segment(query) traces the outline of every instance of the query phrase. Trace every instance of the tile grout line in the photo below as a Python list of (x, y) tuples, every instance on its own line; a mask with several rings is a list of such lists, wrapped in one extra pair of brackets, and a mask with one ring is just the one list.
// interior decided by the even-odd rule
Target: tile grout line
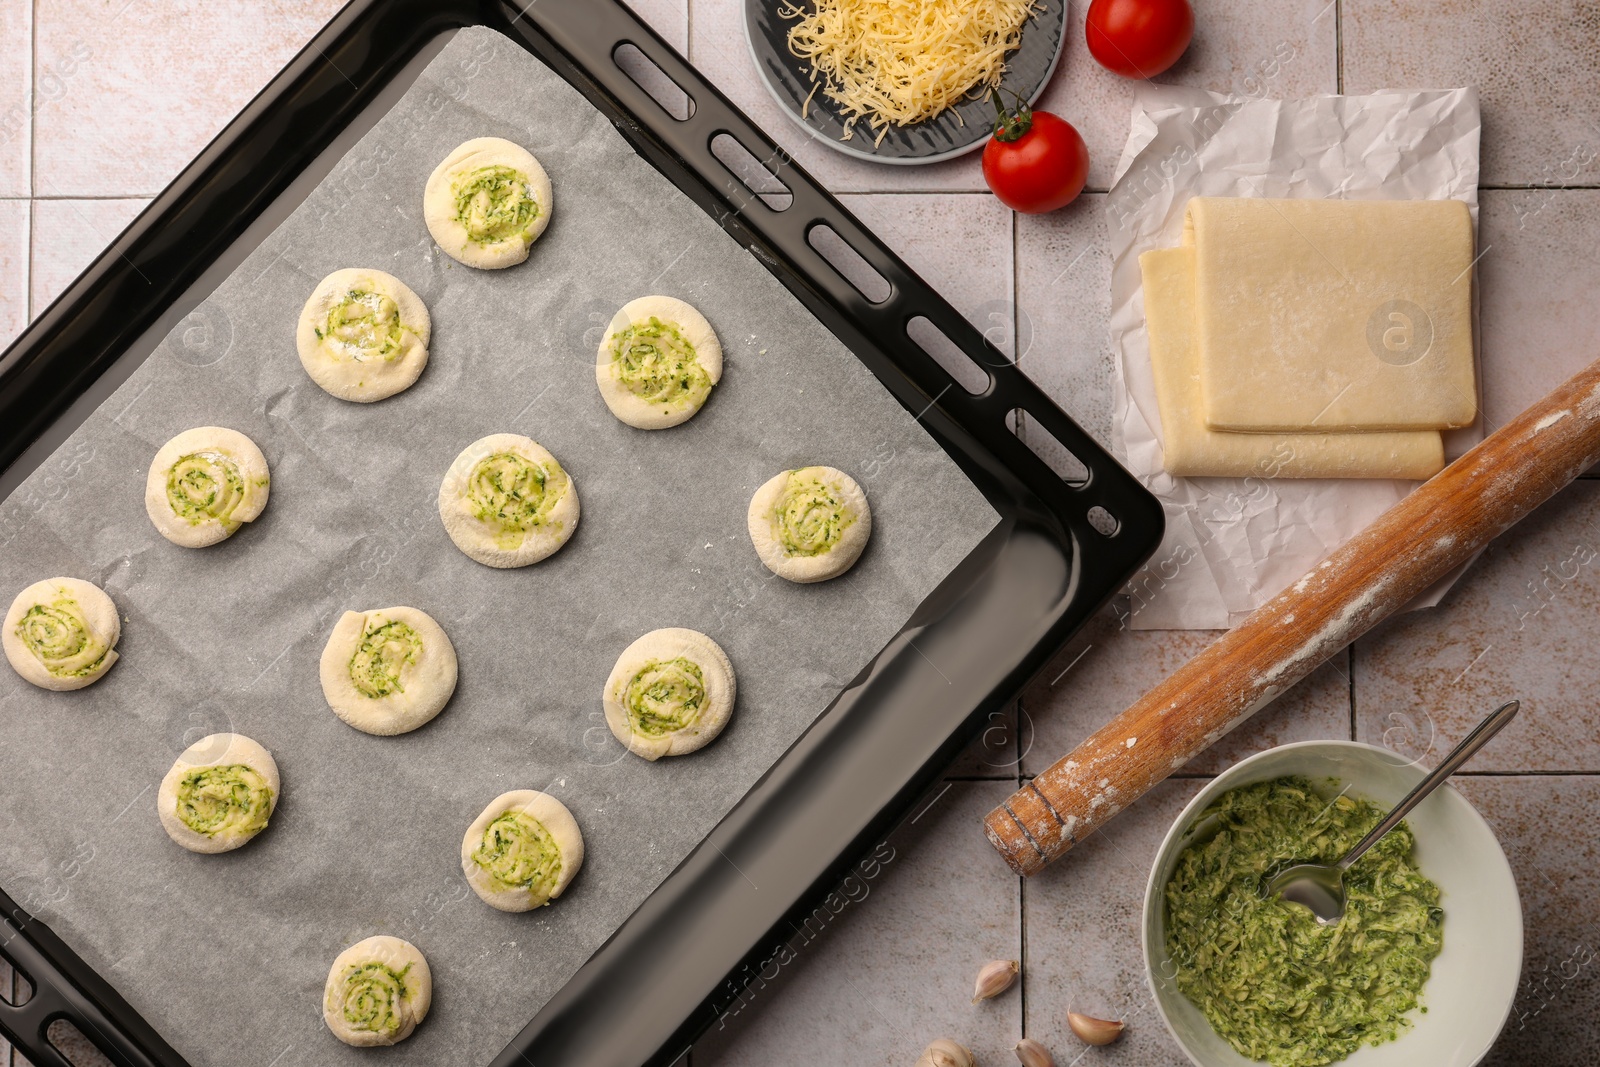
[(0, 198), (5, 199), (64, 202), (87, 201), (108, 201), (127, 200), (150, 201), (160, 195), (160, 190), (156, 192), (133, 193), (85, 194), (81, 195), (67, 194), (33, 195), (22, 197)]
[(34, 304), (34, 277), (36, 269), (34, 260), (35, 256), (34, 235), (37, 229), (36, 223), (37, 201), (29, 199), (26, 223), (24, 266), (24, 302), (27, 324), (31, 324), (37, 314)]
[[(1017, 212), (1011, 211), (1012, 290), (1013, 318), (1012, 325), (1012, 362), (1020, 371), (1022, 355), (1018, 350), (1020, 340), (1020, 319), (1021, 315), (1020, 300), (1019, 268), (1020, 257), (1018, 251), (1019, 218)], [(1028, 444), (1026, 430), (1026, 415), (1019, 412), (1013, 416), (1012, 432), (1024, 445)], [(1019, 718), (1018, 743), (1020, 747), (1020, 716), (1021, 702), (1018, 698)], [(1017, 773), (1021, 773), (1021, 754), (1019, 750)]]
[(1342, 17), (1342, 0), (1334, 0), (1335, 18), (1335, 92), (1342, 95), (1344, 91), (1343, 62)]
[[(1600, 182), (1578, 182), (1555, 184), (1535, 182), (1479, 182), (1478, 191), (1589, 191), (1600, 190)], [(911, 195), (919, 193), (931, 195), (984, 195), (985, 190), (929, 190), (843, 190), (845, 194), (864, 195), (875, 192), (887, 195)], [(1079, 196), (1103, 196), (1109, 193), (1109, 187), (1086, 185)]]
[(1017, 886), (1018, 914), (1018, 958), (1019, 1016), (1018, 1031), (1019, 1037), (1028, 1037), (1027, 993), (1028, 955), (1026, 909), (1026, 889), (1027, 879), (1020, 875), (1014, 875)]
[(1015, 702), (1013, 720), (1015, 732), (1014, 741), (1014, 748), (1015, 758), (1011, 777), (1016, 788), (1020, 788), (1022, 777), (1022, 763), (1026, 755), (1025, 751), (1022, 746), (1022, 724), (1026, 713), (1024, 707), (1024, 698), (1020, 693)]
[(1550, 192), (1571, 191), (1592, 191), (1600, 188), (1600, 183), (1573, 183), (1553, 184), (1534, 182), (1525, 183), (1509, 182), (1499, 183), (1480, 183), (1478, 187), (1479, 191), (1546, 191)]
[(1019, 217), (1017, 212), (1012, 210), (1010, 232), (1011, 268), (1010, 272), (1012, 313), (1011, 358), (1012, 364), (1020, 370), (1023, 354), (1020, 350), (1020, 322), (1022, 315), (1020, 303), (1020, 290)]
[[(1026, 880), (1023, 876), (1015, 876), (1017, 887), (1018, 925), (1018, 964), (1019, 1010), (1018, 1031), (1019, 1037), (1027, 1037), (1027, 982), (1028, 964), (1026, 911), (1027, 907)], [(1020, 694), (1016, 698), (1014, 711), (1016, 760), (1014, 764), (1012, 790), (1020, 789), (1023, 779), (1022, 762), (1026, 755), (1022, 740), (1022, 725), (1025, 718), (1024, 695)], [(1013, 235), (1016, 229), (1015, 213), (1013, 213)], [(1016, 332), (1014, 327), (1013, 342), (1015, 347)], [(1012, 263), (1015, 268), (1015, 256)]]
[(32, 323), (36, 315), (33, 296), (36, 267), (34, 260), (34, 236), (37, 231), (36, 220), (36, 206), (32, 195), (37, 192), (37, 105), (39, 0), (35, 0), (28, 6), (30, 39), (28, 83), (28, 123), (27, 168), (28, 211), (25, 226), (25, 246), (22, 258), (24, 323), (23, 330)]
[(1600, 777), (1600, 770), (1529, 769), (1510, 771), (1482, 770), (1472, 770), (1462, 769), (1452, 777), (1481, 778), (1551, 777)]
[(1349, 711), (1349, 736), (1352, 741), (1357, 740), (1357, 704), (1355, 670), (1355, 641), (1347, 647)]
[[(1457, 771), (1453, 778), (1468, 778), (1498, 779), (1505, 778), (1550, 778), (1561, 777), (1584, 778), (1600, 778), (1600, 769), (1579, 770), (1573, 769), (1544, 769), (1502, 770), (1477, 770), (1465, 769)], [(1219, 776), (1224, 771), (1188, 772), (1179, 771), (1167, 776), (1165, 780), (1192, 781), (1208, 781)], [(1037, 775), (1023, 775), (1023, 783), (1031, 782)], [(1234, 763), (1247, 757), (1242, 755)], [(1258, 754), (1253, 752), (1246, 755)]]
[[(879, 189), (835, 188), (823, 185), (824, 190), (835, 196), (958, 196), (987, 197), (993, 195), (988, 189), (956, 189), (920, 188)], [(1091, 189), (1085, 188), (1084, 193), (1105, 193), (1106, 189)]]
[[(1535, 182), (1499, 182), (1479, 183), (1478, 191), (1591, 191), (1600, 189), (1600, 182), (1551, 184)], [(982, 195), (984, 190), (905, 190), (898, 193), (926, 192), (930, 194), (947, 195)], [(1108, 194), (1110, 188), (1086, 185), (1080, 196), (1102, 196)]]
[[(37, 165), (37, 125), (36, 121), (38, 98), (37, 90), (38, 76), (38, 33), (40, 0), (34, 0), (29, 6), (30, 31), (30, 42), (28, 84), (28, 151), (27, 155), (28, 175), (27, 187), (31, 198), (37, 191), (36, 177)], [(31, 321), (31, 277), (29, 307)], [(30, 225), (30, 268), (31, 264), (31, 229)]]

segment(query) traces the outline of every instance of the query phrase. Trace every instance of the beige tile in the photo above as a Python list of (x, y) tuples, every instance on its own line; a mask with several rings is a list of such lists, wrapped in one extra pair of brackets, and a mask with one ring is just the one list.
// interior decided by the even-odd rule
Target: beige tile
[(1487, 183), (1600, 183), (1600, 132), (1596, 129), (1593, 102), (1600, 94), (1600, 54), (1595, 47), (1600, 21), (1592, 0), (1546, 0), (1531, 4), (1485, 3), (1438, 3), (1427, 0), (1344, 0), (1341, 8), (1345, 92), (1356, 93), (1383, 88), (1438, 88), (1472, 85), (1479, 89), (1483, 114), (1482, 180)]
[(1481, 315), (1485, 415), (1491, 428), (1503, 424), (1600, 354), (1600, 321), (1594, 316), (1594, 295), (1600, 288), (1600, 263), (1594, 252), (1600, 241), (1600, 190), (1487, 190), (1482, 193), (1478, 273)]
[(987, 193), (979, 194), (852, 194), (840, 196), (841, 202), (916, 272), (981, 331), (1004, 353), (1012, 352), (1013, 281), (1011, 212)]
[(1595, 652), (1600, 636), (1600, 483), (1580, 480), (1493, 542), (1438, 608), (1396, 617), (1357, 642), (1354, 664), (1358, 738), (1435, 760), (1501, 701), (1516, 697), (1524, 703), (1518, 718), (1474, 759), (1469, 771), (1600, 771), (1600, 731), (1596, 730)]
[(35, 195), (149, 197), (162, 189), (342, 5), (340, 0), (272, 0), (266, 3), (145, 0), (59, 0), (41, 7), (37, 29), (37, 80), (40, 87), (35, 128)]
[[(1274, 4), (1245, 0), (1212, 0), (1196, 4), (1196, 30), (1191, 46), (1175, 66), (1154, 81), (1264, 98), (1291, 98), (1335, 90), (1336, 34), (1333, 0), (1286, 0)], [(1103, 69), (1088, 54), (1083, 29), (1088, 3), (1070, 4), (1070, 24), (1066, 48), (1054, 79), (1037, 105), (1071, 122), (1085, 138), (1091, 161), (1089, 184), (1093, 189), (1106, 189), (1128, 136), (1135, 82)]]
[[(1204, 784), (1196, 779), (1165, 782), (1049, 868), (1025, 882), (1023, 892), (1025, 933), (1026, 1035), (1050, 1047), (1059, 1065), (1112, 1063), (1148, 1067), (1186, 1067), (1188, 1061), (1168, 1033), (1157, 1012), (1145, 978), (1140, 934), (1145, 886), (1159, 844), (1180, 810)], [(1065, 1020), (1069, 1010), (1127, 1023), (1122, 1039), (1102, 1051), (1089, 1049), (1073, 1036)]]
[(952, 191), (985, 191), (977, 152), (950, 161), (920, 166), (884, 165), (849, 157), (814, 140), (776, 103), (759, 76), (749, 52), (743, 21), (743, 0), (690, 0), (690, 58), (697, 69), (816, 180), (833, 192), (865, 192), (887, 190)]
[(1505, 1031), (1482, 1067), (1600, 1063), (1600, 966), (1600, 884), (1594, 877), (1600, 853), (1593, 827), (1593, 813), (1600, 808), (1600, 778), (1558, 776), (1517, 776), (1502, 778), (1469, 777), (1456, 785), (1494, 828), (1515, 874), (1525, 920), (1523, 977)]
[(628, 0), (628, 6), (680, 53), (688, 53), (689, 0)]
[(21, 331), (29, 320), (28, 288), (29, 244), (28, 240), (30, 207), (28, 200), (0, 200), (0, 350), (9, 344)]
[(0, 0), (0, 64), (0, 197), (25, 197), (30, 193), (32, 59), (33, 7), (32, 0)]
[(989, 714), (980, 725), (963, 750), (943, 772), (946, 778), (980, 778), (1005, 780), (1015, 784), (1022, 751), (1028, 739), (1019, 735), (1018, 707), (1015, 703)]
[(1112, 405), (1112, 359), (1108, 331), (1111, 265), (1102, 194), (1086, 194), (1064, 209), (1042, 216), (1017, 216), (1016, 228), (1017, 330), (1021, 344), (1019, 367), (1077, 422), (1105, 446), (1110, 444)]
[(110, 199), (106, 200), (39, 200), (34, 202), (31, 232), (31, 265), (29, 273), (30, 317), (36, 317), (83, 271), (147, 204), (146, 200)]
[(976, 1007), (970, 1004), (972, 984), (980, 964), (992, 958), (1020, 958), (1018, 883), (976, 828), (981, 815), (1007, 794), (1007, 783), (979, 782), (951, 784), (915, 821), (892, 834), (875, 877), (857, 876), (846, 902), (808, 934), (795, 937), (795, 959), (777, 968), (777, 978), (752, 988), (739, 1008), (714, 1025), (694, 1048), (693, 1067), (744, 1067), (748, 1065), (837, 1064), (853, 1067), (904, 1067), (935, 1037), (951, 1037), (970, 1047), (984, 1065), (1008, 1063), (1020, 1028), (1022, 1001), (1015, 990)]
[[(1220, 631), (1134, 631), (1121, 628), (1121, 616), (1128, 608), (1116, 605), (1100, 614), (1071, 641), (1021, 697), (1023, 719), (1019, 730), (1026, 739), (1031, 728), (1032, 742), (1022, 764), (1025, 775), (1039, 773), (1214, 641)], [(1348, 657), (1342, 652), (1182, 769), (1183, 774), (1215, 774), (1248, 754), (1293, 741), (1349, 737)]]

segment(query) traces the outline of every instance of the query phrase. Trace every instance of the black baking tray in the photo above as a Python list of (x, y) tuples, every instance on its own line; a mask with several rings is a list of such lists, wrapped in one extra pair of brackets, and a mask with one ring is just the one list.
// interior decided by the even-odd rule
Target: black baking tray
[[(264, 236), (263, 214), (286, 193), (314, 184), (311, 168), (385, 92), (460, 27), (481, 25), (505, 34), (558, 73), (612, 120), (638, 152), (741, 242), (913, 412), (999, 511), (1001, 522), (704, 840), (541, 1010), (493, 1062), (493, 1067), (666, 1067), (730, 1005), (862, 853), (878, 843), (965, 744), (1123, 584), (1158, 545), (1164, 524), (1160, 504), (996, 349), (627, 8), (614, 0), (537, 0), (526, 7), (503, 0), (354, 0), (331, 22), (0, 358), (0, 494), (8, 493), (89, 413), (132, 357), (182, 320), (240, 243)], [(38, 1067), (68, 1067), (45, 1033), (56, 1020), (69, 1020), (121, 1067), (178, 1066), (186, 1062), (55, 934), (0, 891), (0, 952), (30, 979), (34, 995), (19, 1007), (0, 1001), (0, 1030)], [(870, 301), (810, 243), (817, 226), (829, 227), (887, 282), (887, 297)], [(927, 318), (988, 380), (971, 393), (907, 334), (910, 321)], [(730, 134), (766, 168), (758, 185), (781, 182), (789, 198), (761, 197), (720, 161), (710, 144), (718, 134)], [(675, 118), (635, 78), (639, 53), (688, 95), (692, 116)], [(1078, 461), (1066, 478), (1027, 447), (1011, 429), (1025, 421), (1029, 433), (1046, 432)]]

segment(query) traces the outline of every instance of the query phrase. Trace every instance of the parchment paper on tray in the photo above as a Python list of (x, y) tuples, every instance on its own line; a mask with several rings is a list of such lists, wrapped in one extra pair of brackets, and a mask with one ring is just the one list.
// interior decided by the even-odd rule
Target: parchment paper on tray
[[(628, 146), (607, 120), (537, 60), (489, 30), (459, 33), (400, 102), (197, 313), (212, 343), (181, 327), (0, 509), (0, 590), (6, 599), (36, 579), (70, 574), (103, 584), (125, 615), (120, 661), (98, 685), (74, 694), (45, 693), (0, 670), (0, 885), (55, 928), (196, 1066), (371, 1064), (374, 1055), (338, 1044), (319, 1017), (324, 975), (339, 950), (375, 932), (407, 937), (428, 955), (436, 985), (432, 1013), (412, 1038), (379, 1056), (387, 1065), (486, 1063), (735, 803), (994, 525), (998, 516), (912, 416), (764, 268)], [(466, 443), (501, 430), (528, 434), (552, 450), (576, 481), (584, 512), (574, 539), (552, 559), (519, 571), (491, 571), (454, 549), (435, 511), (440, 478)], [(412, 390), (370, 406), (338, 401), (309, 381), (294, 351), (295, 318), (315, 283), (334, 268), (372, 266), (397, 274), (429, 304), (434, 332), (429, 366)], [(330, 627), (344, 610), (398, 605), (425, 609), (447, 629), (460, 658), (460, 686), (439, 719), (412, 734), (382, 739), (350, 730), (325, 705), (316, 664)], [(626, 753), (605, 728), (599, 691), (619, 652), (648, 629), (682, 624), (710, 633), (738, 670), (739, 703), (727, 732), (701, 753), (652, 764)], [(628, 299), (658, 291), (688, 299), (710, 319), (725, 346), (726, 374), (705, 408), (687, 425), (655, 433), (628, 429), (609, 414), (595, 388), (593, 354), (606, 321)], [(493, 273), (462, 268), (434, 248), (421, 217), (423, 184), (435, 164), (463, 139), (499, 135), (529, 147), (554, 180), (554, 220), (524, 265)], [(177, 431), (213, 422), (247, 432), (267, 453), (274, 482), (267, 512), (220, 546), (188, 551), (163, 541), (143, 512), (142, 485), (153, 452)], [(759, 563), (744, 528), (748, 498), (773, 472), (810, 463), (838, 465), (860, 479), (874, 507), (873, 542), (849, 576), (809, 587), (774, 579)], [(513, 787), (549, 790), (575, 812), (589, 847), (584, 869), (563, 899), (532, 914), (500, 914), (471, 894), (458, 867), (461, 835), (488, 800)], [(220, 856), (193, 856), (168, 841), (154, 814), (156, 784), (185, 745), (220, 729), (252, 735), (276, 755), (284, 796), (269, 829), (245, 848)]]
[[(1162, 470), (1159, 422), (1145, 328), (1138, 256), (1148, 249), (1178, 245), (1186, 203), (1194, 196), (1289, 197), (1368, 199), (1461, 199), (1476, 210), (1480, 116), (1474, 89), (1272, 100), (1231, 96), (1182, 87), (1143, 85), (1136, 96), (1130, 135), (1107, 198), (1106, 211), (1112, 260), (1113, 450), (1165, 506), (1167, 536), (1145, 569), (1130, 582), (1130, 629), (1221, 629), (1237, 623), (1404, 496), (1416, 483), (1366, 480), (1174, 478)], [(1482, 434), (1477, 427), (1445, 436), (1447, 460), (1467, 450)], [(1437, 604), (1460, 571), (1433, 587), (1415, 606)]]

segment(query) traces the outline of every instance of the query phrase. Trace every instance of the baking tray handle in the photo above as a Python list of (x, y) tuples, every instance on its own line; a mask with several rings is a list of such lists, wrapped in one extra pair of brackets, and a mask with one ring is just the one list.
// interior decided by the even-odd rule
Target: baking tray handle
[(117, 1067), (187, 1067), (187, 1062), (158, 1035), (111, 986), (49, 929), (0, 891), (0, 954), (28, 980), (32, 994), (17, 1004), (0, 997), (0, 1032), (25, 1053), (34, 1067), (75, 1067), (54, 1045), (49, 1032), (53, 1024), (63, 1020), (75, 1026)]

